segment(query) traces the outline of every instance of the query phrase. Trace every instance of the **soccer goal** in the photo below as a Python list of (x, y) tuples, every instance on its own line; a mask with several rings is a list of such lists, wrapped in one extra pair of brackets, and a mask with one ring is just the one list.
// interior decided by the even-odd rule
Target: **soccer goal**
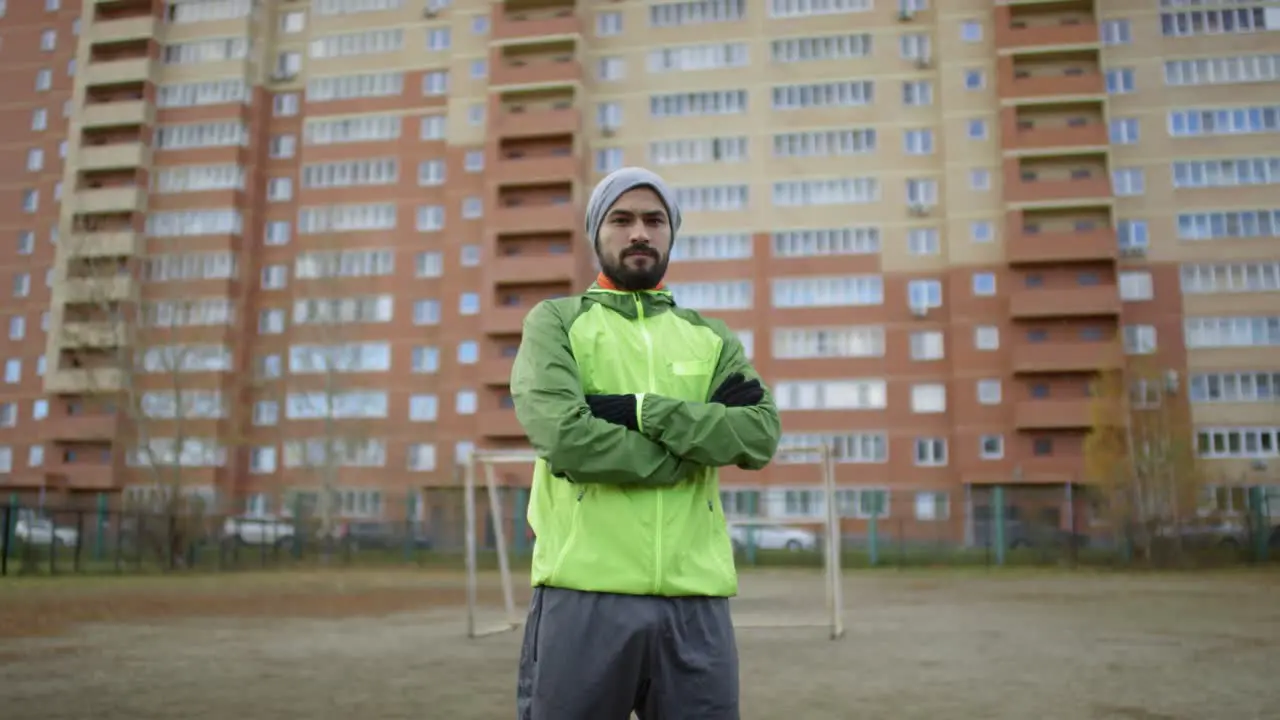
[[(836, 492), (834, 459), (827, 446), (792, 446), (779, 449), (779, 453), (804, 462), (784, 467), (805, 468), (816, 462), (821, 481), (823, 518), (816, 522), (791, 517), (743, 516), (736, 515), (726, 518), (732, 536), (745, 535), (749, 543), (770, 535), (772, 529), (784, 530), (806, 524), (815, 527), (823, 564), (821, 580), (826, 600), (825, 613), (803, 606), (808, 594), (790, 583), (755, 586), (758, 579), (753, 573), (740, 574), (740, 594), (735, 600), (734, 625), (738, 628), (780, 628), (819, 627), (827, 630), (831, 640), (844, 637), (843, 612), (843, 583), (840, 516)], [(795, 542), (775, 534), (775, 545), (781, 540), (788, 546)], [(735, 533), (733, 528), (743, 528), (746, 533)]]
[[(467, 637), (478, 638), (518, 630), (525, 619), (517, 613), (505, 528), (507, 520), (497, 479), (498, 467), (508, 465), (532, 466), (538, 458), (531, 452), (475, 450), (463, 465), (465, 532), (467, 624)], [(795, 611), (770, 607), (764, 612), (735, 610), (735, 628), (774, 628), (825, 627), (833, 640), (844, 636), (840, 525), (833, 459), (827, 446), (787, 447), (779, 452), (792, 457), (813, 458), (819, 468), (825, 517), (818, 523), (823, 563), (822, 581), (826, 598), (826, 612), (817, 616), (806, 609)], [(479, 601), (477, 488), (480, 474), (483, 478), (499, 572), (504, 616), (501, 621), (481, 623), (479, 616), (482, 610)], [(731, 533), (736, 526), (747, 529), (749, 538), (754, 530), (795, 526), (803, 523), (792, 518), (745, 517), (730, 516), (726, 520)], [(791, 597), (804, 596), (788, 584), (776, 599), (785, 605)], [(771, 604), (768, 598), (740, 597), (735, 600), (740, 605)]]
[[(531, 452), (474, 450), (463, 465), (466, 572), (467, 633), (471, 639), (513, 631), (521, 627), (523, 619), (517, 612), (514, 599), (514, 589), (509, 560), (505, 524), (507, 520), (497, 479), (497, 467), (504, 465), (519, 465), (531, 467), (537, 459)], [(479, 581), (477, 562), (477, 536), (478, 524), (476, 495), (478, 469), (482, 472), (499, 572), (503, 603), (504, 620), (480, 626), (478, 617), (480, 610), (478, 599)]]

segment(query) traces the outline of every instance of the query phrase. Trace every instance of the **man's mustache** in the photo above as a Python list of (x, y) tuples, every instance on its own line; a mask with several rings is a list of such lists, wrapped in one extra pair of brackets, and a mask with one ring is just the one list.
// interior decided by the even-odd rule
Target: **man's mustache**
[(648, 248), (635, 248), (623, 252), (621, 258), (625, 259), (632, 256), (639, 255), (647, 256), (656, 260), (660, 257), (657, 252)]

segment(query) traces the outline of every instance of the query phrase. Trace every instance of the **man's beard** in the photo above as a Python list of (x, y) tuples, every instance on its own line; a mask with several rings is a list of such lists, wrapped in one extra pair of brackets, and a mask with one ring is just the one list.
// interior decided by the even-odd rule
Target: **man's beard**
[[(600, 258), (602, 272), (614, 285), (617, 289), (631, 292), (655, 289), (661, 282), (668, 265), (668, 258), (652, 250), (632, 250), (623, 253), (616, 261)], [(648, 254), (651, 263), (645, 268), (630, 267), (625, 262), (628, 256), (637, 254)]]

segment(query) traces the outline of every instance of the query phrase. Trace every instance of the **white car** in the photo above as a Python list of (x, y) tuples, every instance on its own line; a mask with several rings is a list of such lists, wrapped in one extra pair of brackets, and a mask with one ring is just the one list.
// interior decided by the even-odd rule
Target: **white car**
[(757, 549), (797, 551), (806, 550), (812, 551), (817, 549), (817, 534), (809, 530), (783, 526), (759, 526), (751, 527), (740, 525), (735, 525), (730, 528), (729, 532), (735, 551), (742, 552), (748, 545), (749, 533), (754, 533), (754, 544)]
[(55, 543), (60, 546), (71, 547), (76, 545), (78, 538), (78, 532), (75, 528), (67, 527), (56, 527), (50, 519), (21, 519), (15, 524), (14, 533), (16, 538), (32, 545), (50, 545)]
[(294, 528), (292, 523), (280, 519), (272, 515), (250, 515), (252, 516), (230, 517), (225, 520), (223, 532), (225, 538), (234, 539), (245, 545), (275, 544), (293, 539)]

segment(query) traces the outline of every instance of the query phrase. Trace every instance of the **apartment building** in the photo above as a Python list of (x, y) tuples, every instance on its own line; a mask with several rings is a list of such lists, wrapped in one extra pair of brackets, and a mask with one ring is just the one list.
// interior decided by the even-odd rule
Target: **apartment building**
[(5, 273), (12, 279), (0, 414), (0, 484), (18, 492), (145, 492), (157, 469), (181, 464), (186, 483), (265, 512), (313, 492), (318, 474), (339, 488), (343, 514), (384, 516), (386, 493), (455, 483), (455, 461), (474, 449), (523, 447), (507, 384), (524, 314), (539, 300), (580, 290), (595, 272), (580, 226), (584, 198), (601, 174), (625, 164), (650, 165), (674, 185), (687, 219), (668, 277), (678, 303), (723, 318), (740, 336), (778, 397), (789, 451), (762, 473), (725, 471), (727, 511), (817, 514), (815, 443), (833, 448), (845, 515), (887, 514), (959, 529), (966, 489), (1009, 485), (1039, 488), (1056, 511), (1076, 512), (1095, 372), (1140, 364), (1162, 379), (1151, 392), (1190, 415), (1200, 453), (1224, 487), (1211, 501), (1239, 511), (1244, 484), (1280, 484), (1280, 101), (1280, 7), (1223, 0), (713, 0), (603, 3), (428, 0), (0, 0), (0, 201)]

